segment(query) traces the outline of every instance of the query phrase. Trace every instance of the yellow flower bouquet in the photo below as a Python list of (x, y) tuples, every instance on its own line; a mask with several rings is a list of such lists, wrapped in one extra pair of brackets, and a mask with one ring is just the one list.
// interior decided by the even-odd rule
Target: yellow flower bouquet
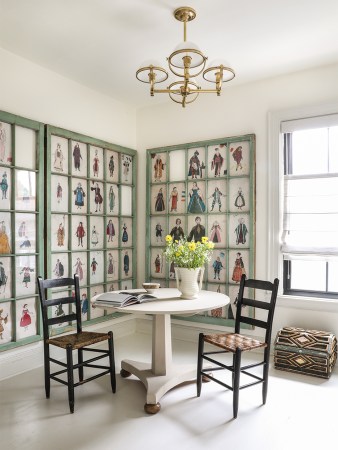
[(186, 238), (174, 241), (171, 235), (166, 235), (166, 248), (163, 253), (167, 261), (174, 263), (176, 267), (192, 269), (203, 267), (206, 262), (210, 261), (214, 246), (214, 243), (208, 241), (208, 237), (202, 237), (201, 242), (187, 241)]

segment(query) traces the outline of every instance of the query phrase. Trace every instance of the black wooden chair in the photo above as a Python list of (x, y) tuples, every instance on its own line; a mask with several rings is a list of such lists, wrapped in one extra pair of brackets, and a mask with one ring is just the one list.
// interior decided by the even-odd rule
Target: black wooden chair
[[(228, 333), (205, 335), (200, 332), (199, 339), (198, 354), (197, 377), (197, 396), (199, 397), (201, 392), (202, 380), (207, 381), (211, 380), (216, 382), (222, 386), (233, 391), (233, 417), (236, 418), (238, 412), (239, 390), (261, 383), (262, 383), (262, 392), (263, 404), (266, 403), (268, 383), (270, 348), (272, 326), (279, 282), (277, 278), (272, 282), (249, 279), (242, 275), (238, 295), (234, 333)], [(241, 365), (241, 361), (242, 353), (250, 350), (264, 348), (263, 362), (261, 361), (245, 365)], [(246, 324), (265, 329), (265, 338), (261, 341), (241, 334), (241, 324)], [(265, 310), (263, 319), (243, 316), (243, 310), (247, 305), (261, 310)], [(250, 299), (248, 289), (263, 290), (265, 296), (269, 293), (269, 299), (266, 301)], [(223, 379), (218, 378), (213, 374), (220, 370), (227, 370), (232, 372), (232, 380), (229, 384), (225, 383)], [(232, 363), (225, 364), (224, 360), (220, 361), (217, 355), (231, 352), (232, 354)], [(240, 377), (242, 373), (255, 380), (246, 384), (240, 385)], [(204, 343), (210, 344), (222, 349), (215, 351), (204, 351)], [(263, 366), (263, 374), (250, 372), (250, 370), (259, 366)], [(203, 362), (204, 360), (212, 364), (207, 368), (203, 368)]]
[[(111, 387), (114, 394), (116, 390), (116, 381), (114, 355), (113, 333), (110, 331), (107, 333), (102, 333), (82, 331), (81, 310), (79, 280), (78, 276), (74, 274), (74, 278), (48, 279), (44, 280), (40, 277), (37, 278), (40, 299), (42, 310), (44, 342), (44, 357), (45, 387), (46, 397), (50, 398), (50, 379), (54, 380), (68, 386), (68, 393), (70, 412), (74, 413), (74, 388), (87, 382), (110, 373)], [(76, 333), (62, 335), (50, 338), (49, 327), (53, 325), (72, 321), (76, 322)], [(46, 298), (46, 289), (63, 288), (72, 290), (69, 295), (61, 298)], [(55, 359), (50, 356), (50, 345), (65, 349), (66, 351), (66, 363)], [(55, 317), (49, 317), (48, 310), (50, 307), (56, 305), (66, 313)], [(84, 367), (99, 368), (101, 372), (84, 379)], [(87, 347), (103, 341), (108, 341), (108, 350)], [(50, 372), (50, 362), (60, 365), (65, 369), (52, 373)], [(96, 356), (83, 361), (83, 351), (96, 353)], [(109, 365), (105, 366), (96, 364), (96, 361), (107, 357), (109, 358)], [(73, 364), (73, 350), (77, 350), (78, 358), (77, 364)], [(78, 369), (78, 382), (74, 382), (74, 371)], [(58, 376), (67, 372), (67, 382)], [(70, 305), (75, 305), (75, 313), (71, 311)], [(64, 310), (62, 305), (66, 305), (70, 312)]]

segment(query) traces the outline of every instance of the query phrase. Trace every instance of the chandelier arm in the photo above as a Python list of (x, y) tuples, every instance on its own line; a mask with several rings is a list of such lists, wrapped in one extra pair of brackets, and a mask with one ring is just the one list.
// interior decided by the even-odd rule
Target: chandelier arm
[[(181, 94), (181, 90), (179, 89), (154, 89), (153, 92), (156, 93), (170, 93)], [(191, 93), (216, 93), (218, 92), (217, 89), (195, 89), (197, 90), (192, 90)]]

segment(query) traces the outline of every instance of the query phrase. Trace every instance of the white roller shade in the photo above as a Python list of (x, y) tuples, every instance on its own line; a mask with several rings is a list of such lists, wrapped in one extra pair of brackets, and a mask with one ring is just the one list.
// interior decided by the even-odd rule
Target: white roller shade
[(319, 128), (325, 128), (329, 127), (338, 126), (338, 112), (337, 114), (333, 114), (314, 117), (305, 118), (285, 121), (281, 122), (281, 133), (290, 133), (301, 130)]

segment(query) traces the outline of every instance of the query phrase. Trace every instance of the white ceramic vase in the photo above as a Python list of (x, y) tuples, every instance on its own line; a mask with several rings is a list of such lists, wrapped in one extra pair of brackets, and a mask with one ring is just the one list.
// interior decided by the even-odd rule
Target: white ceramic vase
[(198, 298), (199, 291), (202, 289), (202, 283), (204, 271), (204, 267), (200, 268), (192, 269), (185, 268), (175, 267), (175, 274), (176, 278), (177, 288), (181, 293), (181, 299), (194, 299)]

